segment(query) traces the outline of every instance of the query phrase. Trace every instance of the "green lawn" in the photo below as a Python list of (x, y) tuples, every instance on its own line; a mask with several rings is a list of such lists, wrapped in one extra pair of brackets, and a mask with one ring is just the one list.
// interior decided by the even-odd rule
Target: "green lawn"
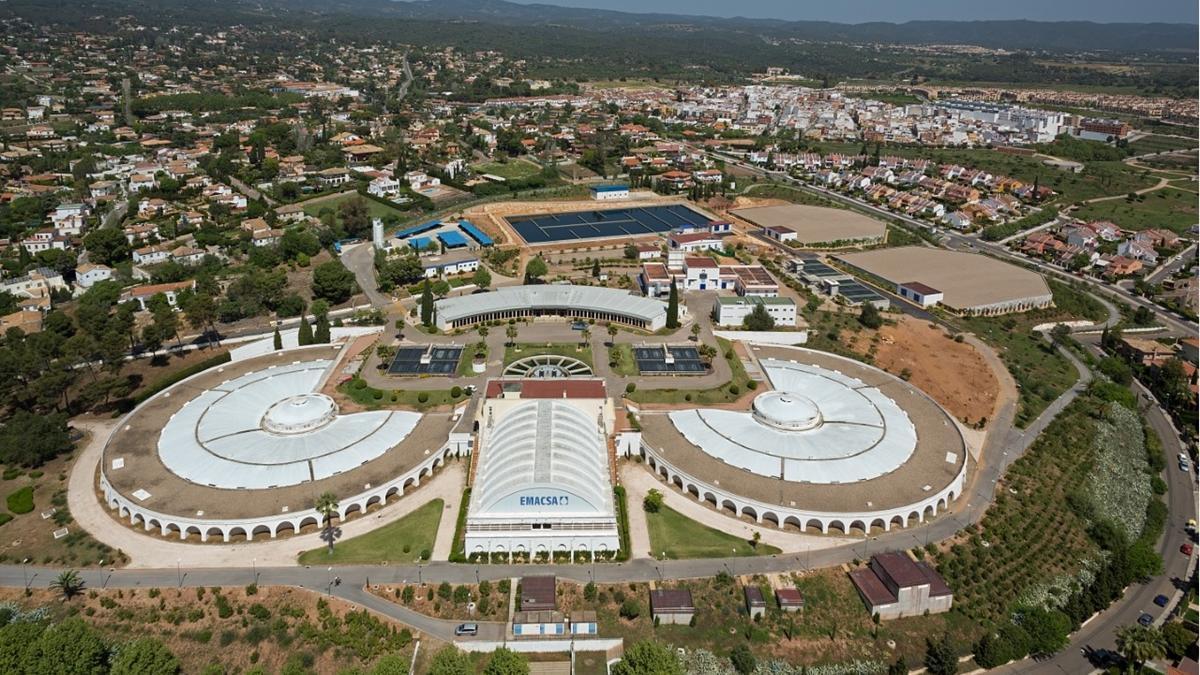
[(1164, 188), (1141, 195), (1132, 202), (1125, 199), (1113, 200), (1086, 205), (1073, 213), (1075, 217), (1086, 220), (1109, 220), (1126, 229), (1139, 230), (1154, 228), (1166, 228), (1182, 234), (1198, 222), (1197, 193), (1171, 188)]
[(472, 170), (479, 174), (492, 174), (510, 180), (527, 178), (541, 173), (541, 168), (529, 162), (521, 160), (514, 160), (505, 163), (491, 162), (473, 166)]
[(740, 557), (777, 554), (780, 549), (761, 543), (755, 548), (748, 541), (700, 524), (663, 505), (658, 513), (646, 513), (650, 541), (655, 557), (661, 556), (665, 552), (668, 559), (683, 559), (739, 556)]
[(610, 364), (614, 373), (619, 376), (625, 376), (629, 377), (639, 375), (640, 373), (633, 355), (631, 344), (619, 343), (609, 349)]
[[(503, 365), (507, 366), (517, 360), (537, 355), (554, 355), (565, 356), (577, 359), (587, 364), (590, 368), (594, 366), (590, 347), (579, 348), (579, 343), (551, 343), (547, 344), (527, 343), (516, 343), (506, 346)], [(598, 327), (592, 327), (594, 335)], [(493, 330), (503, 330), (503, 327), (498, 327)]]
[(457, 375), (461, 377), (473, 377), (475, 374), (473, 368), (474, 356), (481, 351), (486, 359), (489, 350), (485, 341), (482, 345), (482, 350), (479, 349), (480, 345), (478, 341), (467, 345), (460, 358), (457, 370)]
[(434, 499), (411, 513), (390, 524), (365, 534), (335, 543), (334, 551), (331, 555), (326, 547), (306, 551), (299, 556), (299, 563), (304, 565), (315, 564), (378, 564), (386, 562), (409, 562), (433, 550), (444, 502), (440, 499)]
[(306, 215), (317, 217), (322, 210), (327, 208), (332, 210), (336, 214), (340, 205), (349, 199), (360, 198), (366, 205), (371, 218), (385, 218), (392, 215), (398, 218), (404, 217), (405, 213), (397, 208), (391, 207), (372, 199), (368, 199), (355, 193), (332, 198), (317, 198), (300, 204)]

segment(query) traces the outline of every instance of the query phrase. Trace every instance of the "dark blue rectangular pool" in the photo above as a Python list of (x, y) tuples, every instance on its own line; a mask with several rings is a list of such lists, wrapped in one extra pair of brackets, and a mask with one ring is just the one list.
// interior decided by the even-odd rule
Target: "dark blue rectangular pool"
[(528, 244), (539, 244), (571, 240), (630, 237), (666, 232), (685, 225), (702, 225), (709, 222), (710, 218), (686, 206), (674, 204), (668, 205), (623, 208), (619, 209), (577, 211), (554, 214), (507, 217), (508, 221)]

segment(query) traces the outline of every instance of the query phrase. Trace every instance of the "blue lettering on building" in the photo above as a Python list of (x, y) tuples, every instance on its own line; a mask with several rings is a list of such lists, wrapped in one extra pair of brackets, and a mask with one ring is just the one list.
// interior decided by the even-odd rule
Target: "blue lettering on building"
[(521, 507), (531, 506), (534, 507), (550, 507), (567, 506), (569, 502), (569, 497), (565, 495), (551, 495), (547, 496), (520, 496), (519, 503)]

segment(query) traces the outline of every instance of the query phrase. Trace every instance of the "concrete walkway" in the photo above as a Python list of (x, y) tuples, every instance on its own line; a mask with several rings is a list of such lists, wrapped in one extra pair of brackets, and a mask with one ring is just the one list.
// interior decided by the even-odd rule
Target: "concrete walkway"
[[(84, 529), (96, 539), (130, 556), (129, 568), (161, 568), (181, 565), (192, 567), (238, 567), (250, 562), (260, 566), (294, 566), (300, 553), (323, 546), (319, 531), (273, 540), (266, 538), (231, 544), (199, 544), (170, 539), (135, 529), (117, 520), (96, 496), (96, 475), (104, 444), (117, 421), (80, 418), (73, 422), (74, 426), (89, 431), (91, 437), (72, 468), (68, 484), (68, 505), (75, 522), (71, 527)], [(342, 540), (365, 533), (399, 519), (434, 499), (442, 498), (449, 512), (449, 538), (453, 537), (454, 520), (465, 478), (465, 466), (460, 462), (450, 462), (432, 478), (402, 499), (379, 510), (340, 525)], [(447, 516), (444, 512), (438, 535), (446, 528)]]

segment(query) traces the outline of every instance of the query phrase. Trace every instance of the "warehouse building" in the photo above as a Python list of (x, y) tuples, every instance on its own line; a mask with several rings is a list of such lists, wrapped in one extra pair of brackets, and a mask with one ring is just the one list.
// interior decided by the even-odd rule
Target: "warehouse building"
[(912, 284), (918, 283), (942, 293), (940, 304), (958, 314), (969, 316), (990, 316), (1042, 308), (1052, 304), (1053, 296), (1045, 280), (1037, 273), (985, 255), (916, 246), (910, 246), (836, 255), (836, 259), (859, 272), (885, 280), (898, 288), (902, 285), (912, 288)]

